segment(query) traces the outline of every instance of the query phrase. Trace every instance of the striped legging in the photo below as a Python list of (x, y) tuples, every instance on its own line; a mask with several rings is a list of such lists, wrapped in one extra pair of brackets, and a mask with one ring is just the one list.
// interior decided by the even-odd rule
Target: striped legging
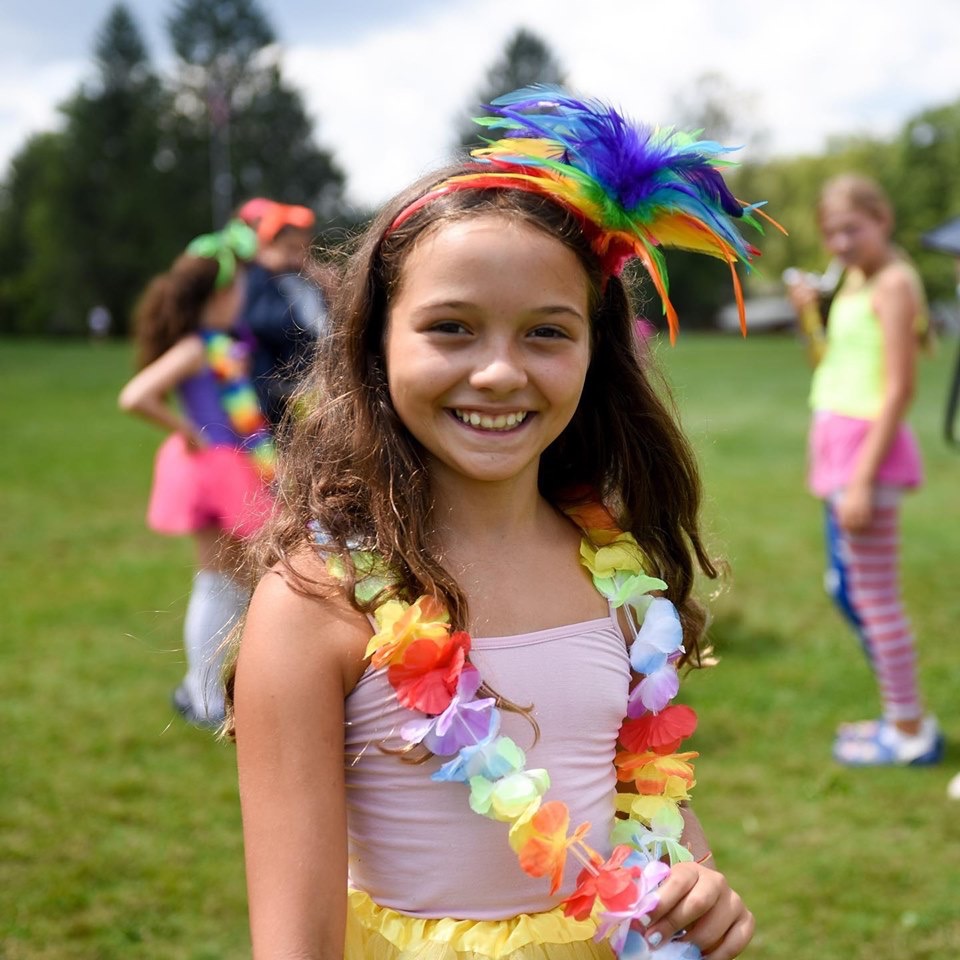
[(879, 487), (876, 492), (873, 517), (869, 527), (856, 533), (843, 532), (837, 521), (835, 507), (839, 493), (825, 501), (828, 566), (825, 581), (827, 590), (839, 609), (856, 631), (877, 680), (885, 718), (891, 721), (917, 719), (923, 712), (918, 688), (914, 637), (901, 603), (899, 584), (899, 492), (896, 488)]

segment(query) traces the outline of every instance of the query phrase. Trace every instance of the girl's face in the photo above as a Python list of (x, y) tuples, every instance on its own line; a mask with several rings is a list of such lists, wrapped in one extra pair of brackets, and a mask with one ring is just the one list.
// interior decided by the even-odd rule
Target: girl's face
[(847, 267), (856, 267), (869, 272), (884, 261), (888, 253), (889, 233), (888, 225), (882, 220), (841, 200), (837, 200), (824, 205), (820, 218), (820, 227), (827, 250)]
[(388, 307), (385, 352), (389, 391), (398, 416), (428, 453), (431, 471), (476, 481), (502, 482), (536, 474), (541, 453), (559, 436), (576, 411), (590, 358), (589, 281), (575, 253), (533, 225), (493, 214), (440, 226), (424, 235), (410, 252), (402, 268), (398, 293)]
[(289, 227), (284, 230), (268, 244), (264, 245), (257, 255), (257, 261), (273, 273), (299, 273), (303, 268), (308, 256), (311, 242), (311, 234), (308, 230)]
[(226, 287), (214, 290), (205, 303), (202, 315), (202, 326), (208, 329), (224, 331), (229, 330), (236, 321), (243, 303), (245, 283), (243, 270), (238, 267), (237, 272), (232, 282)]

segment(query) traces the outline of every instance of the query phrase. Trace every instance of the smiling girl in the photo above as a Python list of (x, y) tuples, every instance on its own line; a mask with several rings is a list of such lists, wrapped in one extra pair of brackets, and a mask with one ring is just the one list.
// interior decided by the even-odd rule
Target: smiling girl
[(690, 594), (697, 568), (714, 577), (697, 525), (700, 486), (692, 455), (637, 348), (633, 310), (618, 271), (638, 256), (664, 290), (654, 223), (671, 239), (734, 261), (749, 253), (732, 221), (743, 213), (714, 168), (716, 145), (629, 124), (603, 104), (578, 102), (559, 90), (536, 88), (501, 99), (493, 107), (509, 136), (456, 168), (429, 176), (390, 202), (372, 223), (346, 270), (328, 341), (304, 390), (308, 409), (283, 450), (281, 509), (263, 544), (266, 573), (254, 593), (238, 654), (233, 699), (254, 957), (397, 960), (574, 960), (623, 956), (730, 960), (752, 938), (753, 918), (715, 865), (687, 800), (694, 755), (679, 748), (696, 724), (692, 709), (675, 703), (679, 665), (696, 663), (705, 614)]

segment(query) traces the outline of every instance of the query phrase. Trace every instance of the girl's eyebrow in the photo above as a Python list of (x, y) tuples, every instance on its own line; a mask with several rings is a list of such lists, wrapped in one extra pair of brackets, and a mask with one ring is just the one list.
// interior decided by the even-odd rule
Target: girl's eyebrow
[(530, 312), (546, 315), (563, 314), (572, 315), (582, 319), (584, 315), (580, 310), (572, 306), (564, 304), (559, 304), (555, 305), (547, 305), (536, 309)]
[[(441, 310), (476, 309), (478, 305), (470, 301), (452, 299), (439, 301), (429, 301), (419, 306), (418, 311), (423, 312)], [(583, 319), (585, 315), (573, 305), (562, 304), (548, 304), (533, 308), (526, 312), (533, 314), (548, 316), (560, 314), (571, 315)]]
[(422, 311), (438, 309), (442, 310), (449, 309), (467, 309), (472, 308), (476, 305), (468, 301), (452, 299), (451, 300), (431, 301), (419, 305), (418, 309)]

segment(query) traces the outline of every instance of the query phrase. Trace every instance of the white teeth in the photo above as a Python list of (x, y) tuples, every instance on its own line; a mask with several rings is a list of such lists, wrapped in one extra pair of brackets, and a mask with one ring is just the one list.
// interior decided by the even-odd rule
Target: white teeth
[(508, 414), (501, 414), (494, 416), (480, 414), (475, 411), (466, 411), (455, 408), (454, 413), (460, 421), (473, 426), (488, 430), (508, 430), (523, 422), (527, 415), (527, 411), (512, 412)]

